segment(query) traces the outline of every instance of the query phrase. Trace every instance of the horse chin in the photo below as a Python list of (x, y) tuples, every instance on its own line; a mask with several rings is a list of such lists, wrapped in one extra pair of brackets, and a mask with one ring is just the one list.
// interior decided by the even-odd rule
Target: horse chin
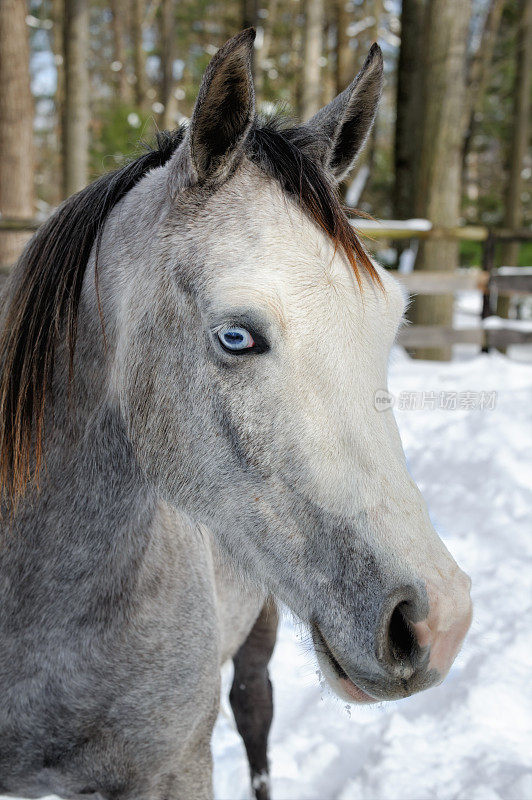
[(374, 703), (378, 702), (378, 699), (370, 695), (352, 681), (337, 660), (317, 626), (314, 624), (312, 627), (312, 636), (314, 643), (315, 650), (319, 665), (322, 670), (327, 681), (334, 692), (342, 699), (350, 703), (365, 704)]

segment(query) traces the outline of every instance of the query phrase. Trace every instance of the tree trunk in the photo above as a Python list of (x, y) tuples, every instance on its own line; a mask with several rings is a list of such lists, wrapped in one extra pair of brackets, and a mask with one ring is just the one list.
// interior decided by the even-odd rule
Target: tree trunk
[(258, 0), (242, 0), (242, 28), (246, 29), (250, 27), (256, 27), (258, 16)]
[[(532, 0), (520, 0), (520, 11), (514, 94), (514, 108), (512, 134), (509, 156), (509, 174), (506, 195), (504, 226), (513, 229), (520, 227), (522, 219), (522, 205), (521, 200), (523, 164), (527, 150), (529, 132), (530, 110), (530, 99), (532, 64)], [(507, 261), (506, 265), (515, 266), (517, 262), (518, 243), (508, 243), (509, 251), (515, 254), (511, 258), (506, 256)]]
[(263, 23), (263, 32), (262, 45), (256, 52), (256, 63), (255, 86), (256, 103), (258, 108), (264, 99), (264, 89), (265, 77), (273, 36), (273, 29), (276, 20), (278, 5), (278, 0), (268, 0), (267, 7), (267, 15)]
[(337, 35), (336, 78), (336, 95), (344, 90), (354, 78), (354, 53), (350, 46), (350, 38), (348, 34), (348, 30), (351, 20), (351, 16), (347, 0), (336, 0), (335, 6)]
[(64, 45), (63, 41), (64, 27), (64, 0), (52, 0), (51, 12), (52, 16), (52, 31), (51, 40), (56, 71), (56, 87), (54, 97), (54, 129), (56, 144), (56, 172), (57, 178), (54, 188), (54, 198), (52, 202), (59, 203), (63, 199), (62, 184), (63, 129), (64, 107)]
[(480, 39), (470, 64), (468, 78), (467, 101), (465, 105), (466, 135), (464, 146), (464, 160), (467, 155), (474, 130), (475, 120), (481, 109), (484, 97), (489, 70), (492, 61), (495, 42), (500, 23), (505, 0), (490, 0), (490, 3)]
[(64, 42), (65, 96), (63, 130), (63, 195), (68, 196), (87, 185), (88, 176), (89, 126), (90, 119), (88, 58), (89, 52), (89, 10), (87, 0), (65, 0), (64, 13)]
[(125, 35), (124, 31), (125, 27), (124, 23), (125, 11), (123, 0), (111, 0), (114, 58), (117, 68), (115, 74), (115, 88), (117, 96), (122, 103), (127, 103), (130, 99), (130, 87), (127, 79), (126, 58)]
[[(512, 229), (520, 227), (522, 220), (522, 204), (521, 200), (523, 164), (527, 148), (529, 132), (531, 77), (532, 65), (532, 0), (520, 0), (518, 39), (514, 93), (514, 106), (512, 134), (509, 153), (509, 170), (505, 201), (504, 227)], [(501, 249), (501, 258), (503, 266), (518, 266), (519, 242), (507, 242)], [(497, 315), (507, 318), (509, 309), (509, 297), (500, 295), (497, 304)]]
[(175, 22), (175, 9), (174, 0), (162, 0), (160, 19), (161, 29), (161, 102), (164, 107), (161, 122), (163, 129), (169, 130), (175, 127), (177, 115), (177, 101), (174, 94), (175, 84), (173, 73), (173, 68), (175, 57), (176, 27)]
[[(424, 105), (418, 179), (416, 189), (416, 215), (430, 219), (435, 226), (452, 227), (458, 225), (460, 213), (463, 136), (463, 110), (466, 97), (465, 75), (466, 71), (466, 47), (472, 0), (429, 0), (424, 29), (425, 48), (423, 90)], [(421, 241), (415, 269), (453, 271), (458, 265), (459, 246), (457, 241)], [(419, 296), (412, 306), (411, 317), (414, 323), (428, 325), (452, 325), (453, 295), (439, 296)], [(451, 358), (452, 347), (415, 349), (414, 356), (421, 358), (447, 360)]]
[(303, 51), (303, 26), (298, 23), (303, 14), (303, 0), (295, 0), (292, 4), (291, 23), (289, 37), (289, 51), (290, 55), (289, 68), (290, 72), (293, 77), (293, 105), (298, 119), (302, 120)]
[(322, 54), (323, 12), (323, 0), (306, 0), (302, 85), (302, 120), (308, 119), (320, 109), (322, 88), (321, 83), (321, 68), (320, 61)]
[[(258, 0), (241, 0), (241, 11), (242, 29), (246, 29), (252, 27), (256, 28), (258, 20)], [(253, 54), (251, 66), (251, 70), (253, 77), (255, 76), (256, 68), (255, 50), (253, 50)]]
[[(34, 211), (33, 107), (30, 85), (29, 64), (29, 42), (25, 19), (27, 13), (25, 0), (1, 0), (0, 6), (0, 213), (5, 217), (32, 218)], [(5, 267), (14, 264), (31, 233), (0, 231), (0, 266)]]
[(423, 49), (423, 21), (425, 9), (425, 0), (403, 0), (401, 20), (401, 41), (398, 62), (395, 143), (395, 180), (393, 202), (395, 219), (406, 219), (414, 216), (415, 191), (420, 142), (420, 133), (422, 126), (422, 100), (423, 62), (421, 56)]
[(321, 74), (321, 88), (320, 107), (327, 104), (333, 100), (336, 95), (336, 70), (337, 48), (336, 13), (334, 4), (324, 4), (324, 15), (322, 29), (323, 55), (325, 62)]
[[(370, 132), (369, 139), (366, 145), (365, 160), (365, 165), (367, 166), (369, 179), (365, 184), (359, 198), (359, 204), (362, 200), (366, 189), (370, 187), (377, 152), (379, 119), (378, 109)], [(373, 0), (372, 6), (373, 18), (373, 23), (368, 27), (369, 39), (371, 43), (378, 42), (379, 28), (383, 12), (383, 4), (382, 0)]]
[(462, 182), (467, 199), (477, 201), (479, 193), (478, 153), (470, 150), (475, 132), (476, 124), (482, 111), (489, 74), (493, 58), (493, 52), (499, 28), (505, 0), (490, 0), (484, 23), (483, 30), (471, 59), (468, 74), (467, 100), (464, 109), (465, 133), (463, 152), (462, 169), (463, 173)]
[(135, 78), (135, 102), (139, 109), (145, 108), (147, 100), (147, 85), (145, 67), (145, 55), (143, 45), (143, 36), (145, 4), (144, 0), (131, 0), (131, 35), (133, 54), (133, 59)]

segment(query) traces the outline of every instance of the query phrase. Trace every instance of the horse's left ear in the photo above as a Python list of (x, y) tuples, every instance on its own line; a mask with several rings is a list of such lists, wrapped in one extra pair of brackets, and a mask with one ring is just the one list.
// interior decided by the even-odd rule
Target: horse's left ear
[(192, 116), (189, 133), (192, 162), (199, 182), (222, 180), (226, 178), (241, 154), (243, 143), (250, 129), (255, 113), (254, 91), (251, 70), (251, 61), (256, 30), (249, 28), (230, 39), (215, 55), (208, 66), (204, 75)]
[(325, 165), (339, 182), (349, 172), (372, 127), (383, 86), (383, 60), (381, 48), (375, 43), (371, 48), (363, 66), (353, 82), (340, 94), (311, 118), (305, 125), (323, 136), (324, 145), (321, 156)]
[(183, 186), (220, 184), (229, 176), (243, 154), (244, 143), (254, 120), (255, 112), (255, 102), (251, 66), (255, 34), (255, 30), (249, 27), (226, 42), (216, 53), (207, 67), (202, 80), (190, 123), (182, 145), (175, 154), (170, 165), (170, 194), (174, 197)]

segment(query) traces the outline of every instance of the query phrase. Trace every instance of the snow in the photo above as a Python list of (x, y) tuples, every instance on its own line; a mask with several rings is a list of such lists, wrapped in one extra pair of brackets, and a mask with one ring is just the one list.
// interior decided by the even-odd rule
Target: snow
[[(288, 613), (284, 615), (271, 667), (276, 707), (270, 741), (272, 797), (279, 800), (532, 800), (532, 698), (529, 686), (532, 667), (532, 531), (530, 523), (532, 500), (532, 364), (519, 362), (496, 353), (471, 356), (471, 350), (458, 352), (458, 359), (449, 363), (411, 361), (399, 348), (393, 353), (389, 389), (396, 399), (395, 410), (410, 470), (427, 499), (434, 525), (457, 560), (473, 579), (474, 621), (463, 648), (443, 685), (405, 700), (368, 707), (346, 706), (322, 683), (307, 635)], [(235, 729), (227, 698), (232, 669), (228, 665), (223, 672), (222, 706), (213, 737), (215, 800), (248, 800), (250, 785), (244, 747)], [(457, 407), (442, 411), (423, 401), (423, 393), (457, 393)], [(494, 409), (470, 408), (472, 398), (497, 391)], [(421, 397), (419, 410), (398, 409), (401, 396)]]
[[(497, 391), (494, 410), (473, 408), (404, 410), (395, 410), (410, 469), (427, 500), (435, 526), (457, 560), (473, 579), (474, 621), (464, 647), (443, 685), (405, 700), (368, 707), (346, 706), (319, 682), (318, 669), (305, 635), (287, 613), (283, 621), (271, 668), (276, 710), (270, 740), (272, 795), (275, 800), (527, 800), (532, 799), (532, 698), (529, 686), (532, 667), (532, 531), (529, 519), (532, 502), (532, 365), (516, 362), (496, 353), (463, 358), (449, 363), (411, 361), (400, 350), (394, 353), (390, 375), (390, 390), (397, 400), (403, 393), (454, 392), (474, 395)], [(216, 800), (242, 800), (249, 797), (249, 780), (243, 747), (233, 724), (226, 698), (232, 674), (226, 669), (221, 713), (213, 737)]]

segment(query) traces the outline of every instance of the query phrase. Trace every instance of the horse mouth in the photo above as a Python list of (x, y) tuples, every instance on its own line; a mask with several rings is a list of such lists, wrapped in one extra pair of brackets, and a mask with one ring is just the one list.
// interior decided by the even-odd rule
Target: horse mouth
[(312, 626), (312, 635), (315, 649), (318, 661), (330, 683), (334, 691), (345, 699), (351, 702), (362, 703), (373, 703), (378, 702), (377, 698), (370, 695), (354, 682), (343, 668), (323, 635), (315, 623)]

